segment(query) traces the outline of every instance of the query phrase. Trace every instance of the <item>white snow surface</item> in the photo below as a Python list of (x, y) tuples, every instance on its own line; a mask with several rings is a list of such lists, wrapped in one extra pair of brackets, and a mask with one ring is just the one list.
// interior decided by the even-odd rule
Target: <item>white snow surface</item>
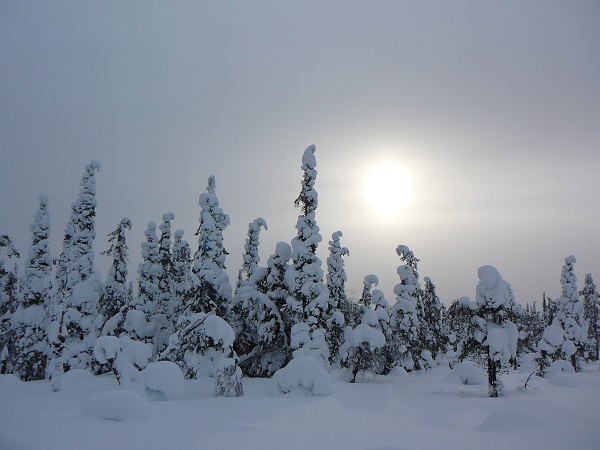
[(148, 402), (136, 393), (129, 390), (111, 390), (92, 395), (84, 401), (82, 408), (81, 416), (85, 418), (118, 421), (135, 421), (148, 418), (152, 415)]
[(169, 361), (159, 361), (149, 364), (142, 372), (136, 382), (143, 386), (144, 393), (152, 399), (178, 400), (182, 398), (184, 386), (184, 377), (182, 372), (178, 365)]
[[(94, 376), (82, 371), (65, 374), (65, 390), (52, 393), (49, 381), (21, 382), (12, 375), (0, 375), (0, 449), (11, 449), (9, 442), (19, 442), (18, 449), (85, 450), (113, 449), (118, 450), (199, 449), (322, 449), (453, 449), (476, 448), (491, 450), (549, 449), (596, 449), (600, 440), (600, 372), (598, 363), (584, 366), (582, 372), (557, 374), (549, 379), (532, 376), (526, 389), (522, 388), (530, 372), (510, 371), (502, 376), (505, 396), (489, 399), (485, 378), (482, 384), (462, 384), (459, 379), (449, 380), (450, 369), (439, 367), (420, 373), (411, 373), (400, 376), (375, 376), (350, 384), (340, 371), (330, 373), (332, 394), (328, 396), (267, 395), (272, 379), (244, 379), (245, 396), (237, 398), (214, 397), (214, 379), (185, 380), (181, 399), (172, 401), (147, 401), (137, 396), (133, 401), (150, 411), (147, 415), (119, 410), (119, 402), (136, 393), (120, 390), (113, 374)], [(95, 417), (80, 417), (85, 402), (94, 411)], [(103, 407), (109, 408), (109, 420), (98, 418)], [(117, 390), (107, 398), (92, 396)]]

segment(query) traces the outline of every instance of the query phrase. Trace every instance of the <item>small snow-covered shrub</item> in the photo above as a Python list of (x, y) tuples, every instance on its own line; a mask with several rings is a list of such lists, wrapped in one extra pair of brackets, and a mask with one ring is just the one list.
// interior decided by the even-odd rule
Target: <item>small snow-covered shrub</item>
[(134, 421), (144, 419), (151, 416), (151, 412), (148, 402), (135, 392), (128, 390), (116, 390), (103, 392), (93, 395), (86, 400), (83, 405), (81, 415), (86, 418), (120, 421)]
[(309, 356), (301, 356), (290, 361), (287, 366), (277, 371), (271, 380), (270, 389), (273, 394), (286, 394), (290, 392), (301, 393), (305, 395), (322, 396), (328, 396), (332, 393), (330, 376), (324, 368), (313, 358)]

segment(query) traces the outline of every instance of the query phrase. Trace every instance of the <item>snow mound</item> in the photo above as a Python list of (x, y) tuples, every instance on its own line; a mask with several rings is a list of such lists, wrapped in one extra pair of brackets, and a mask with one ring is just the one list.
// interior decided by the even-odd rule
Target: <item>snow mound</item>
[(485, 371), (474, 363), (470, 361), (464, 361), (455, 365), (450, 373), (444, 379), (444, 381), (453, 382), (459, 382), (465, 385), (477, 385), (486, 384), (487, 380)]
[(0, 449), (5, 450), (40, 450), (43, 448), (27, 437), (7, 432), (0, 431)]
[(301, 356), (291, 360), (286, 367), (278, 370), (274, 375), (270, 384), (270, 391), (274, 394), (286, 394), (292, 391), (300, 394), (318, 396), (328, 396), (332, 394), (331, 381), (329, 374), (315, 359), (309, 356)]
[(178, 365), (169, 361), (160, 361), (149, 364), (143, 371), (139, 379), (143, 384), (146, 395), (153, 400), (161, 397), (167, 400), (176, 400), (182, 397), (184, 385), (184, 377), (182, 372)]
[(114, 390), (96, 394), (90, 397), (84, 402), (81, 415), (86, 418), (99, 419), (118, 421), (134, 421), (144, 419), (151, 416), (149, 404), (135, 392), (127, 390)]
[(488, 415), (488, 416), (478, 427), (479, 431), (498, 432), (507, 432), (509, 433), (517, 429), (522, 429), (541, 426), (547, 423), (529, 412), (518, 410), (510, 410), (508, 409), (496, 411)]
[(557, 360), (552, 363), (549, 369), (549, 372), (553, 374), (568, 373), (574, 373), (575, 371), (573, 367), (570, 362), (563, 360)]
[(18, 378), (18, 377), (12, 374), (4, 374), (0, 375), (0, 386), (16, 386), (24, 382)]
[(557, 375), (549, 379), (550, 383), (557, 386), (571, 388), (575, 388), (580, 386), (579, 382), (573, 377), (568, 375)]

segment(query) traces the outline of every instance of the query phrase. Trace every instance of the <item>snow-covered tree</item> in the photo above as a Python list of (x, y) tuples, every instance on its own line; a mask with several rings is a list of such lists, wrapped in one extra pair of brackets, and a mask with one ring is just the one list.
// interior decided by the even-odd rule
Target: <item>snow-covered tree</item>
[(351, 383), (354, 383), (358, 374), (377, 374), (380, 370), (381, 359), (378, 352), (385, 346), (386, 340), (384, 335), (380, 329), (379, 316), (377, 312), (369, 307), (366, 306), (360, 324), (353, 329), (349, 330), (347, 342), (341, 347), (344, 349), (340, 366), (348, 368), (352, 374)]
[(91, 367), (93, 362), (93, 347), (99, 325), (98, 321), (97, 304), (101, 291), (99, 274), (94, 271), (94, 252), (92, 246), (96, 235), (95, 226), (96, 204), (96, 173), (100, 168), (100, 164), (93, 159), (85, 168), (80, 184), (79, 197), (71, 204), (71, 214), (65, 229), (62, 252), (59, 258), (57, 272), (58, 292), (52, 302), (50, 310), (50, 323), (48, 333), (53, 350), (52, 377), (54, 373), (75, 368), (84, 369)]
[(175, 317), (177, 318), (182, 314), (184, 306), (184, 297), (190, 285), (191, 265), (192, 260), (190, 247), (188, 242), (183, 239), (184, 230), (177, 230), (174, 234), (174, 240), (172, 248), (173, 274), (172, 272), (173, 282), (173, 295), (175, 307)]
[(574, 272), (574, 267), (576, 260), (575, 256), (570, 256), (565, 259), (561, 275), (562, 295), (556, 302), (557, 312), (551, 324), (559, 326), (563, 329), (565, 340), (563, 347), (563, 355), (564, 359), (570, 359), (571, 363), (576, 371), (581, 370), (581, 359), (585, 357), (585, 352), (588, 329), (588, 324), (584, 317), (584, 310), (583, 303), (578, 295), (577, 284), (577, 278)]
[(448, 353), (450, 364), (461, 362), (466, 358), (473, 355), (473, 348), (475, 343), (474, 336), (475, 323), (473, 319), (477, 309), (477, 304), (466, 297), (462, 297), (452, 302), (447, 311), (445, 322), (448, 334), (449, 346)]
[(550, 366), (553, 361), (561, 360), (562, 354), (562, 347), (564, 343), (564, 333), (562, 329), (555, 325), (548, 325), (545, 329), (537, 345), (537, 352), (534, 360), (535, 360), (537, 367), (536, 374), (541, 377), (545, 377)]
[(448, 338), (442, 325), (442, 307), (434, 285), (430, 278), (426, 276), (424, 279), (424, 287), (421, 293), (421, 299), (423, 307), (423, 314), (421, 324), (421, 341), (423, 342), (425, 350), (430, 352), (431, 356), (434, 360), (441, 354), (445, 352), (447, 346)]
[(373, 287), (379, 285), (379, 280), (377, 276), (373, 274), (369, 274), (364, 277), (363, 282), (363, 288), (359, 302), (366, 307), (370, 307), (372, 300), (372, 291)]
[(48, 209), (49, 200), (47, 195), (41, 194), (39, 198), (40, 205), (34, 216), (34, 222), (29, 226), (32, 233), (32, 242), (25, 265), (25, 273), (21, 284), (20, 303), (12, 318), (12, 325), (16, 332), (15, 348), (16, 360), (16, 369), (21, 379), (25, 381), (45, 379), (49, 348), (46, 334), (47, 322), (47, 314), (54, 288), (52, 273), (53, 260), (49, 250), (49, 243), (50, 223)]
[(474, 318), (476, 327), (474, 333), (474, 338), (480, 345), (480, 349), (484, 354), (487, 361), (488, 383), (489, 397), (497, 397), (502, 394), (503, 385), (500, 380), (501, 370), (507, 366), (512, 358), (516, 358), (516, 349), (518, 334), (516, 326), (507, 319), (511, 296), (508, 283), (504, 281), (495, 267), (487, 265), (478, 268), (478, 276), (480, 281), (476, 289), (476, 302), (478, 306), (477, 314)]
[(347, 305), (348, 301), (345, 289), (345, 285), (347, 278), (345, 270), (343, 257), (350, 254), (348, 249), (340, 245), (340, 239), (343, 235), (341, 231), (337, 231), (332, 234), (332, 240), (329, 241), (329, 255), (327, 259), (327, 285), (331, 306), (333, 311), (327, 323), (327, 327), (328, 331), (327, 335), (331, 362), (337, 358), (339, 354), (339, 350), (344, 341), (344, 325), (345, 321), (343, 312), (349, 309)]
[(275, 253), (270, 256), (267, 262), (267, 272), (265, 288), (267, 296), (276, 307), (281, 317), (284, 327), (282, 331), (283, 337), (283, 343), (282, 350), (285, 356), (285, 365), (292, 358), (292, 350), (290, 344), (291, 328), (296, 322), (296, 317), (292, 308), (295, 302), (291, 295), (291, 291), (286, 278), (286, 274), (290, 269), (290, 262), (292, 255), (292, 250), (289, 244), (279, 241), (276, 245)]
[(583, 298), (584, 306), (584, 317), (588, 323), (588, 340), (590, 344), (590, 351), (592, 360), (599, 360), (600, 315), (600, 297), (593, 279), (592, 275), (588, 273), (585, 277), (585, 283), (583, 288), (578, 294)]
[(159, 241), (158, 256), (157, 286), (158, 290), (156, 300), (156, 313), (153, 318), (154, 324), (154, 342), (158, 353), (162, 352), (167, 346), (169, 337), (174, 331), (176, 322), (175, 311), (175, 304), (173, 300), (174, 287), (173, 284), (173, 262), (171, 254), (171, 222), (175, 217), (174, 213), (168, 212), (162, 215), (163, 222), (159, 227), (161, 234)]
[(194, 256), (191, 279), (191, 286), (186, 295), (185, 308), (186, 313), (208, 312), (215, 311), (220, 317), (226, 317), (229, 309), (232, 296), (232, 290), (226, 270), (225, 263), (227, 253), (223, 245), (223, 232), (230, 223), (229, 216), (220, 208), (215, 189), (216, 185), (214, 176), (210, 176), (208, 180), (207, 192), (200, 194), (199, 203), (201, 208), (199, 228), (197, 232), (199, 246)]
[(170, 360), (178, 364), (182, 370), (186, 379), (195, 379), (205, 376), (215, 377), (215, 392), (217, 396), (243, 396), (243, 388), (241, 380), (241, 371), (238, 365), (238, 359), (233, 349), (233, 344), (235, 337), (234, 330), (221, 318), (212, 313), (196, 313), (188, 316), (182, 316), (178, 319), (177, 330), (169, 339), (169, 345), (159, 358)]
[(263, 277), (256, 273), (259, 268), (260, 258), (258, 250), (259, 244), (259, 240), (261, 228), (268, 230), (267, 222), (264, 219), (259, 217), (251, 222), (249, 225), (247, 238), (244, 248), (242, 268), (240, 270), (238, 274), (238, 281), (236, 286), (236, 290), (243, 286), (251, 284), (255, 285), (258, 290), (258, 286), (259, 280), (256, 278), (257, 274), (259, 279)]
[(239, 356), (239, 365), (246, 375), (254, 377), (269, 377), (285, 365), (288, 359), (287, 349), (289, 345), (285, 332), (285, 326), (277, 306), (271, 301), (267, 295), (258, 291), (252, 284), (240, 287), (234, 298), (231, 316), (233, 320), (232, 324), (236, 333), (236, 340), (233, 348)]
[[(310, 350), (305, 350), (311, 354), (317, 354), (321, 357), (329, 352), (326, 342), (325, 336), (327, 324), (332, 312), (328, 292), (323, 280), (324, 273), (321, 267), (321, 261), (316, 254), (317, 247), (322, 239), (314, 216), (318, 205), (318, 195), (314, 187), (317, 174), (315, 153), (316, 147), (312, 145), (305, 150), (302, 159), (302, 168), (304, 175), (301, 184), (301, 191), (295, 202), (295, 206), (300, 207), (302, 212), (297, 221), (297, 235), (292, 241), (294, 269), (289, 271), (289, 284), (293, 290), (292, 295), (295, 301), (295, 311), (298, 323), (303, 322), (306, 326), (297, 327), (296, 333), (292, 329), (292, 347), (298, 350), (303, 346), (309, 345)], [(300, 355), (306, 352), (293, 353)], [(320, 344), (325, 347), (319, 349)]]
[[(18, 285), (17, 268), (15, 265), (14, 270), (7, 270), (4, 258), (0, 258), (0, 374), (13, 373), (17, 353), (15, 349), (16, 332), (11, 323), (11, 319), (18, 306)], [(14, 257), (18, 258), (21, 256), (14, 246), (12, 238), (7, 235), (0, 235), (0, 251), (5, 248), (6, 257), (10, 258)]]
[[(129, 295), (129, 288), (127, 279), (128, 273), (128, 248), (125, 234), (126, 230), (131, 230), (132, 224), (130, 218), (124, 217), (118, 224), (116, 229), (108, 235), (110, 245), (109, 249), (100, 254), (113, 257), (113, 262), (109, 269), (107, 279), (104, 290), (98, 303), (98, 312), (103, 316), (105, 325), (111, 319), (120, 314), (121, 310), (133, 300)], [(108, 330), (108, 329), (101, 334), (117, 334), (116, 329)], [(117, 318), (117, 322), (121, 322), (120, 318)]]
[(396, 250), (402, 261), (407, 263), (398, 267), (397, 272), (400, 278), (400, 283), (395, 286), (396, 301), (391, 310), (390, 324), (393, 332), (393, 341), (387, 344), (392, 347), (392, 351), (388, 352), (388, 357), (392, 358), (388, 363), (390, 368), (397, 364), (407, 370), (419, 370), (423, 368), (425, 362), (421, 353), (424, 349), (420, 337), (420, 320), (417, 312), (419, 292), (417, 265), (419, 259), (415, 257), (412, 251), (404, 245), (399, 245)]

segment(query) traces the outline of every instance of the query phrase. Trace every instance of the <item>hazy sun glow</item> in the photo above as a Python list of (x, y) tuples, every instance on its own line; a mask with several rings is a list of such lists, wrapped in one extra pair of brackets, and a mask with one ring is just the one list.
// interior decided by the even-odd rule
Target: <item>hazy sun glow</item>
[(410, 201), (412, 197), (412, 181), (410, 176), (406, 170), (397, 163), (386, 162), (374, 166), (368, 173), (365, 185), (365, 196), (372, 207), (381, 215), (388, 218), (392, 217), (399, 213)]

